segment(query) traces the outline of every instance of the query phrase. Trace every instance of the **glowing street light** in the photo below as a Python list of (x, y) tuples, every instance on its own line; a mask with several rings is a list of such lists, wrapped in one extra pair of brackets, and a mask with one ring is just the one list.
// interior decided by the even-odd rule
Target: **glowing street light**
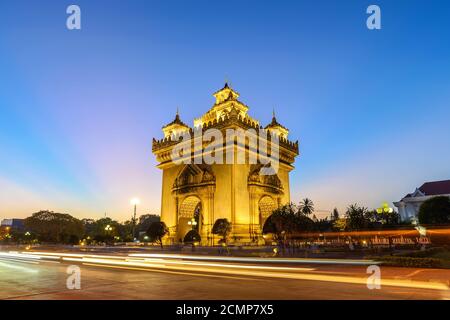
[(383, 207), (377, 208), (377, 213), (381, 214), (384, 213), (393, 213), (393, 208), (389, 207), (388, 203), (383, 203), (382, 206)]
[(111, 228), (113, 227), (108, 224), (105, 228), (106, 233), (107, 232), (112, 231), (113, 228)]
[(391, 217), (394, 212), (394, 209), (390, 207), (389, 206), (387, 202), (384, 202), (381, 207), (376, 209), (376, 212), (384, 219), (380, 222), (382, 222), (382, 224), (388, 223), (390, 221), (389, 217)]
[(138, 198), (134, 198), (130, 200), (130, 202), (131, 204), (136, 206), (136, 205), (140, 204), (140, 199)]
[(188, 225), (192, 226), (192, 230), (194, 229), (197, 224), (197, 220), (196, 222), (195, 218), (192, 218), (189, 222), (188, 220)]

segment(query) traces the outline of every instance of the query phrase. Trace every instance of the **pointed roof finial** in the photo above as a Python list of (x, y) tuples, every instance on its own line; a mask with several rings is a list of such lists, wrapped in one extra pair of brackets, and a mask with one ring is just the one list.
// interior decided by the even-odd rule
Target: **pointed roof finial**
[(181, 121), (179, 113), (179, 107), (177, 107), (176, 111), (176, 115), (174, 120), (168, 124), (163, 127), (164, 128), (168, 127), (175, 124), (181, 125), (185, 127), (189, 127), (186, 124)]
[(224, 88), (231, 88), (231, 81), (230, 83), (228, 75), (225, 75), (225, 83)]
[(264, 128), (268, 129), (266, 128), (276, 127), (280, 127), (284, 129), (287, 129), (279, 123), (278, 122), (276, 118), (275, 109), (274, 107), (273, 109), (272, 115), (272, 119), (271, 123)]

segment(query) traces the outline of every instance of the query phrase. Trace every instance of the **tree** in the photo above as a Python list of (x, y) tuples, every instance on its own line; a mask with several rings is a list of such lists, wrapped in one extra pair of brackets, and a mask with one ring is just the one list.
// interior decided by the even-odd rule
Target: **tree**
[(353, 230), (363, 229), (367, 227), (368, 224), (366, 218), (368, 210), (364, 207), (360, 207), (356, 204), (352, 204), (347, 208), (346, 215), (347, 223), (347, 227)]
[(307, 216), (313, 213), (314, 211), (314, 206), (313, 201), (308, 198), (306, 198), (302, 200), (299, 205), (299, 212), (302, 214)]
[(333, 228), (339, 231), (345, 231), (347, 228), (347, 219), (343, 218), (338, 218), (340, 219), (336, 219), (333, 224)]
[(450, 198), (446, 196), (437, 196), (432, 198), (431, 198), (422, 203), (420, 207), (418, 215), (419, 223), (424, 224), (433, 224), (450, 223)]
[(201, 241), (201, 237), (200, 236), (196, 230), (191, 230), (185, 235), (184, 239), (184, 243), (189, 243), (194, 244), (195, 242), (199, 242)]
[(7, 227), (1, 226), (0, 227), (0, 241), (7, 241), (9, 238), (9, 233), (10, 235), (9, 229), (5, 228)]
[[(133, 242), (135, 237), (133, 235), (133, 230), (135, 226), (133, 222), (133, 218), (132, 220), (128, 220), (118, 225), (118, 232), (120, 239), (121, 239), (126, 242)], [(143, 231), (145, 232), (148, 228)]]
[(152, 222), (160, 222), (160, 217), (159, 215), (151, 214), (144, 214), (146, 215), (141, 215), (139, 218), (139, 224), (138, 222), (137, 228), (138, 232), (143, 232), (147, 231)]
[(383, 208), (377, 208), (379, 209), (367, 211), (365, 214), (365, 217), (367, 224), (368, 227), (379, 227), (385, 225), (395, 225), (399, 223), (400, 217), (398, 213), (393, 210), (389, 208), (391, 210), (383, 210)]
[(90, 237), (88, 238), (93, 239), (96, 227), (96, 222), (94, 219), (90, 219), (84, 218), (86, 219), (82, 219), (81, 221), (83, 225), (84, 233), (83, 237), (85, 238)]
[(151, 223), (147, 231), (147, 234), (149, 238), (150, 242), (155, 242), (160, 244), (162, 250), (163, 244), (162, 239), (169, 231), (165, 223), (161, 221), (158, 222), (155, 222)]
[(226, 243), (228, 235), (231, 231), (232, 227), (231, 223), (225, 218), (221, 219), (217, 219), (213, 226), (212, 230), (212, 234), (218, 235), (222, 237), (221, 242)]
[(93, 225), (94, 226), (90, 226), (91, 232), (90, 237), (96, 241), (101, 242), (110, 243), (114, 242), (116, 237), (120, 237), (122, 236), (121, 232), (122, 226), (119, 222), (107, 217), (96, 220)]
[(335, 221), (339, 219), (340, 217), (339, 213), (337, 208), (334, 208), (332, 212), (332, 216), (331, 217), (333, 221)]
[(385, 225), (396, 225), (400, 223), (400, 216), (398, 212), (394, 211), (393, 212), (388, 214), (383, 217)]
[(270, 233), (274, 234), (274, 239), (279, 240), (284, 240), (288, 237), (291, 237), (293, 233), (310, 230), (313, 224), (313, 221), (296, 208), (296, 206), (291, 203), (278, 208), (268, 217), (263, 227), (263, 234)]
[(40, 211), (25, 219), (24, 224), (27, 230), (36, 234), (39, 240), (45, 242), (58, 243), (77, 244), (83, 233), (83, 225), (81, 221), (68, 214), (57, 213), (50, 211)]
[(333, 220), (328, 220), (328, 217), (323, 218), (325, 219), (317, 219), (315, 222), (313, 219), (313, 223), (314, 222), (312, 226), (313, 230), (322, 232), (331, 231), (332, 231), (333, 225)]

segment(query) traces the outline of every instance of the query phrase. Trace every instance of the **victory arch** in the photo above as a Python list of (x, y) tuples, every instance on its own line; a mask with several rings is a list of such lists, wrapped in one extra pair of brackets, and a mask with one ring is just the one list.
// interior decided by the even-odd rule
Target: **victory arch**
[[(159, 140), (153, 139), (152, 150), (158, 162), (158, 166), (162, 171), (161, 219), (169, 229), (169, 233), (165, 238), (165, 244), (173, 244), (182, 241), (187, 233), (194, 228), (201, 235), (201, 245), (216, 245), (220, 237), (211, 233), (215, 220), (225, 218), (232, 223), (232, 230), (228, 238), (231, 243), (252, 245), (264, 243), (262, 236), (263, 225), (274, 209), (290, 202), (289, 172), (293, 170), (294, 159), (298, 154), (298, 141), (294, 142), (288, 140), (288, 129), (277, 122), (274, 114), (270, 123), (264, 127), (248, 114), (249, 107), (237, 99), (240, 95), (227, 84), (214, 94), (215, 103), (204, 115), (194, 120), (194, 126), (190, 127), (181, 120), (178, 111), (174, 120), (162, 128), (165, 137)], [(241, 129), (258, 133), (266, 133), (267, 138), (265, 142), (270, 156), (273, 141), (277, 142), (279, 162), (278, 169), (271, 174), (261, 174), (261, 168), (268, 165), (263, 163), (239, 162), (207, 163), (198, 160), (198, 154), (193, 147), (192, 153), (183, 155), (193, 161), (180, 163), (173, 160), (173, 150), (182, 143), (197, 144), (196, 139), (202, 139), (199, 134), (212, 128), (219, 130), (225, 136), (228, 129)], [(233, 141), (232, 148), (237, 149), (241, 148), (248, 159), (253, 150), (246, 139), (244, 145)], [(200, 140), (200, 150), (206, 152), (209, 143)], [(189, 142), (183, 141), (182, 136), (188, 134), (193, 137)], [(227, 148), (224, 141), (223, 150)]]

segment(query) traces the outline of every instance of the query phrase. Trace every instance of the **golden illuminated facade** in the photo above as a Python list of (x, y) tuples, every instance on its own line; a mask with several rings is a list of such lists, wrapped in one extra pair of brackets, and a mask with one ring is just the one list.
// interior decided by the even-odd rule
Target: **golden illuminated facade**
[[(193, 129), (182, 122), (178, 113), (172, 122), (163, 127), (164, 138), (160, 140), (153, 139), (152, 150), (163, 172), (162, 183), (161, 218), (169, 228), (169, 234), (165, 240), (167, 244), (180, 242), (195, 225), (201, 237), (201, 244), (206, 245), (216, 244), (219, 237), (211, 234), (213, 223), (220, 218), (225, 218), (232, 223), (232, 231), (229, 237), (230, 243), (253, 244), (263, 244), (262, 228), (265, 221), (274, 209), (290, 201), (289, 172), (294, 168), (293, 164), (298, 153), (298, 142), (288, 141), (288, 130), (278, 123), (274, 115), (271, 123), (264, 128), (254, 119), (248, 115), (248, 107), (238, 100), (239, 94), (227, 84), (222, 88), (214, 94), (215, 102), (211, 109), (199, 118), (195, 119)], [(277, 148), (279, 159), (276, 172), (269, 175), (261, 173), (261, 168), (268, 165), (263, 162), (253, 162), (249, 159), (258, 151), (250, 146), (250, 138), (264, 135), (268, 137), (258, 141), (259, 145), (267, 144), (267, 157), (272, 155), (272, 148)], [(229, 130), (241, 130), (248, 133), (244, 143), (239, 144), (237, 138), (227, 139), (217, 144), (214, 152), (209, 148), (214, 140), (205, 141), (201, 136), (212, 129), (221, 132), (224, 138)], [(203, 160), (202, 155), (207, 153), (216, 155), (220, 151), (229, 152), (233, 151), (233, 162), (227, 161), (212, 163)], [(182, 144), (200, 147), (184, 154), (185, 162), (179, 163), (173, 159), (174, 150)], [(235, 161), (239, 152), (245, 154), (245, 161)], [(183, 136), (189, 135), (191, 140), (182, 140)]]

